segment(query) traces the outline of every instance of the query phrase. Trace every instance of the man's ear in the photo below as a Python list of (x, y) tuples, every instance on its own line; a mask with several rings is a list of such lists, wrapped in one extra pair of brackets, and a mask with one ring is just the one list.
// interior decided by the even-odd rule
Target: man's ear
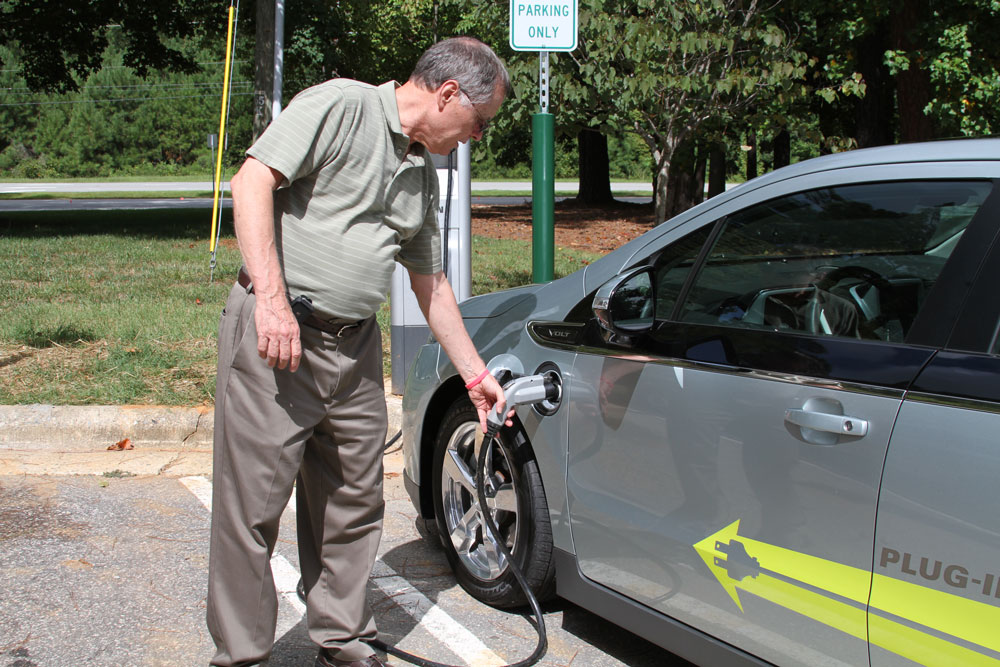
[(440, 111), (457, 96), (461, 94), (461, 88), (457, 81), (453, 79), (449, 79), (443, 83), (439, 87), (436, 92), (437, 104)]

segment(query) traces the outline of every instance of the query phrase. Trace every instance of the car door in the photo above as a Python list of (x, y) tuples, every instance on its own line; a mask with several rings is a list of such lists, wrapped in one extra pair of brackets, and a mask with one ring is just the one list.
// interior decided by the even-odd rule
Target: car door
[[(571, 378), (567, 489), (573, 539), (580, 569), (590, 579), (771, 662), (784, 665), (867, 664), (867, 611), (877, 495), (890, 433), (905, 390), (934, 352), (925, 342), (939, 331), (937, 313), (928, 312), (938, 280), (964, 240), (964, 231), (993, 188), (989, 180), (928, 180), (920, 169), (904, 167), (878, 182), (867, 182), (865, 169), (809, 179), (809, 189), (796, 191), (794, 182), (753, 194), (746, 205), (715, 219), (691, 221), (687, 235), (642, 257), (634, 276), (613, 291), (626, 320), (577, 357)], [(635, 307), (645, 289), (653, 314)]]
[(1000, 509), (996, 487), (1000, 471), (1000, 382), (1000, 342), (996, 338), (1000, 300), (995, 277), (1000, 274), (1000, 254), (995, 249), (965, 301), (965, 307), (944, 350), (924, 368), (906, 396), (890, 441), (878, 506), (869, 624), (872, 667), (893, 667), (910, 664), (1000, 665)]

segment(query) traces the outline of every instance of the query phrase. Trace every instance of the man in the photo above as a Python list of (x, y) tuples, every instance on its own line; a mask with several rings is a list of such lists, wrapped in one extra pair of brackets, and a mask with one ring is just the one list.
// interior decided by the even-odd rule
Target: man
[(430, 328), (465, 382), (484, 427), (487, 410), (505, 405), (502, 389), (488, 372), (463, 326), (454, 296), (442, 270), (437, 214), (437, 175), (427, 153), (447, 154), (461, 142), (480, 138), (511, 88), (505, 66), (487, 46), (471, 38), (451, 38), (429, 48), (404, 86), (390, 82), (377, 87), (351, 80), (332, 80), (302, 92), (247, 152), (248, 158), (231, 181), (236, 232), (244, 264), (221, 318), (215, 420), (214, 486), (207, 621), (217, 647), (212, 665), (253, 665), (267, 661), (274, 638), (277, 604), (269, 562), (276, 540), (279, 520), (298, 474), (297, 513), (300, 561), (310, 637), (320, 648), (315, 665), (382, 665), (365, 640), (375, 639), (376, 628), (365, 598), (367, 580), (376, 555), (382, 524), (382, 450), (387, 428), (380, 334), (374, 315), (387, 295), (395, 260), (407, 267), (413, 289)]

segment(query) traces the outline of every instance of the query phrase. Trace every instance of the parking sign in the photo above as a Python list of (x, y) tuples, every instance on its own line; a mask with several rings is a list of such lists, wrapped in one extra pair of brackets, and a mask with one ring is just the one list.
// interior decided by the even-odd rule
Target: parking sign
[(510, 0), (510, 45), (513, 50), (522, 51), (573, 51), (577, 45), (578, 21), (578, 0)]

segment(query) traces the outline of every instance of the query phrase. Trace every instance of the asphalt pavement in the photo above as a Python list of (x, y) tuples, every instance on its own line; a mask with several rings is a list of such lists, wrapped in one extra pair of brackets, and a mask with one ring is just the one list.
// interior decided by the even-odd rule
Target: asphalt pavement
[[(212, 411), (201, 408), (30, 405), (0, 407), (0, 623), (0, 667), (46, 667), (51, 665), (164, 666), (207, 665), (214, 649), (204, 619), (211, 489)], [(402, 486), (402, 454), (396, 449), (385, 456), (385, 526), (379, 556), (369, 582), (369, 597), (384, 641), (431, 659), (458, 665), (500, 665), (521, 660), (533, 651), (536, 632), (522, 613), (496, 610), (476, 602), (457, 585), (435, 536), (428, 534)], [(568, 602), (557, 600), (544, 605), (550, 647), (540, 666), (658, 666), (686, 664), (669, 653)], [(271, 667), (312, 666), (315, 653), (303, 620), (304, 608), (294, 591), (298, 576), (293, 502), (284, 514), (272, 566), (281, 605)], [(11, 200), (0, 203), (6, 209), (211, 206), (211, 199), (75, 200), (64, 197), (50, 200)], [(63, 192), (136, 190), (211, 189), (211, 183), (91, 184), (70, 183)], [(0, 192), (44, 191), (53, 192), (52, 184), (0, 184)], [(387, 391), (391, 433), (398, 429), (401, 400)], [(531, 184), (477, 184), (485, 190), (516, 190)], [(387, 664), (405, 664), (392, 657)], [(502, 204), (518, 198), (500, 197)]]
[[(211, 411), (190, 409), (25, 406), (0, 408), (0, 659), (0, 667), (41, 667), (66, 664), (179, 666), (207, 664), (214, 650), (204, 622), (211, 490)], [(386, 509), (384, 534), (368, 593), (384, 641), (432, 659), (458, 665), (499, 665), (524, 659), (534, 648), (535, 634), (529, 619), (520, 613), (496, 610), (476, 602), (458, 587), (442, 551), (417, 516), (402, 485), (402, 454), (395, 448), (384, 457)], [(663, 650), (567, 602), (556, 600), (544, 606), (550, 646), (541, 666), (659, 666), (684, 663)], [(281, 605), (271, 667), (311, 666), (315, 653), (303, 620), (303, 607), (294, 592), (298, 576), (293, 502), (284, 514), (272, 566)], [(392, 428), (399, 423), (399, 397), (387, 393)], [(115, 447), (127, 437), (132, 450)], [(392, 657), (390, 665), (406, 664)]]

